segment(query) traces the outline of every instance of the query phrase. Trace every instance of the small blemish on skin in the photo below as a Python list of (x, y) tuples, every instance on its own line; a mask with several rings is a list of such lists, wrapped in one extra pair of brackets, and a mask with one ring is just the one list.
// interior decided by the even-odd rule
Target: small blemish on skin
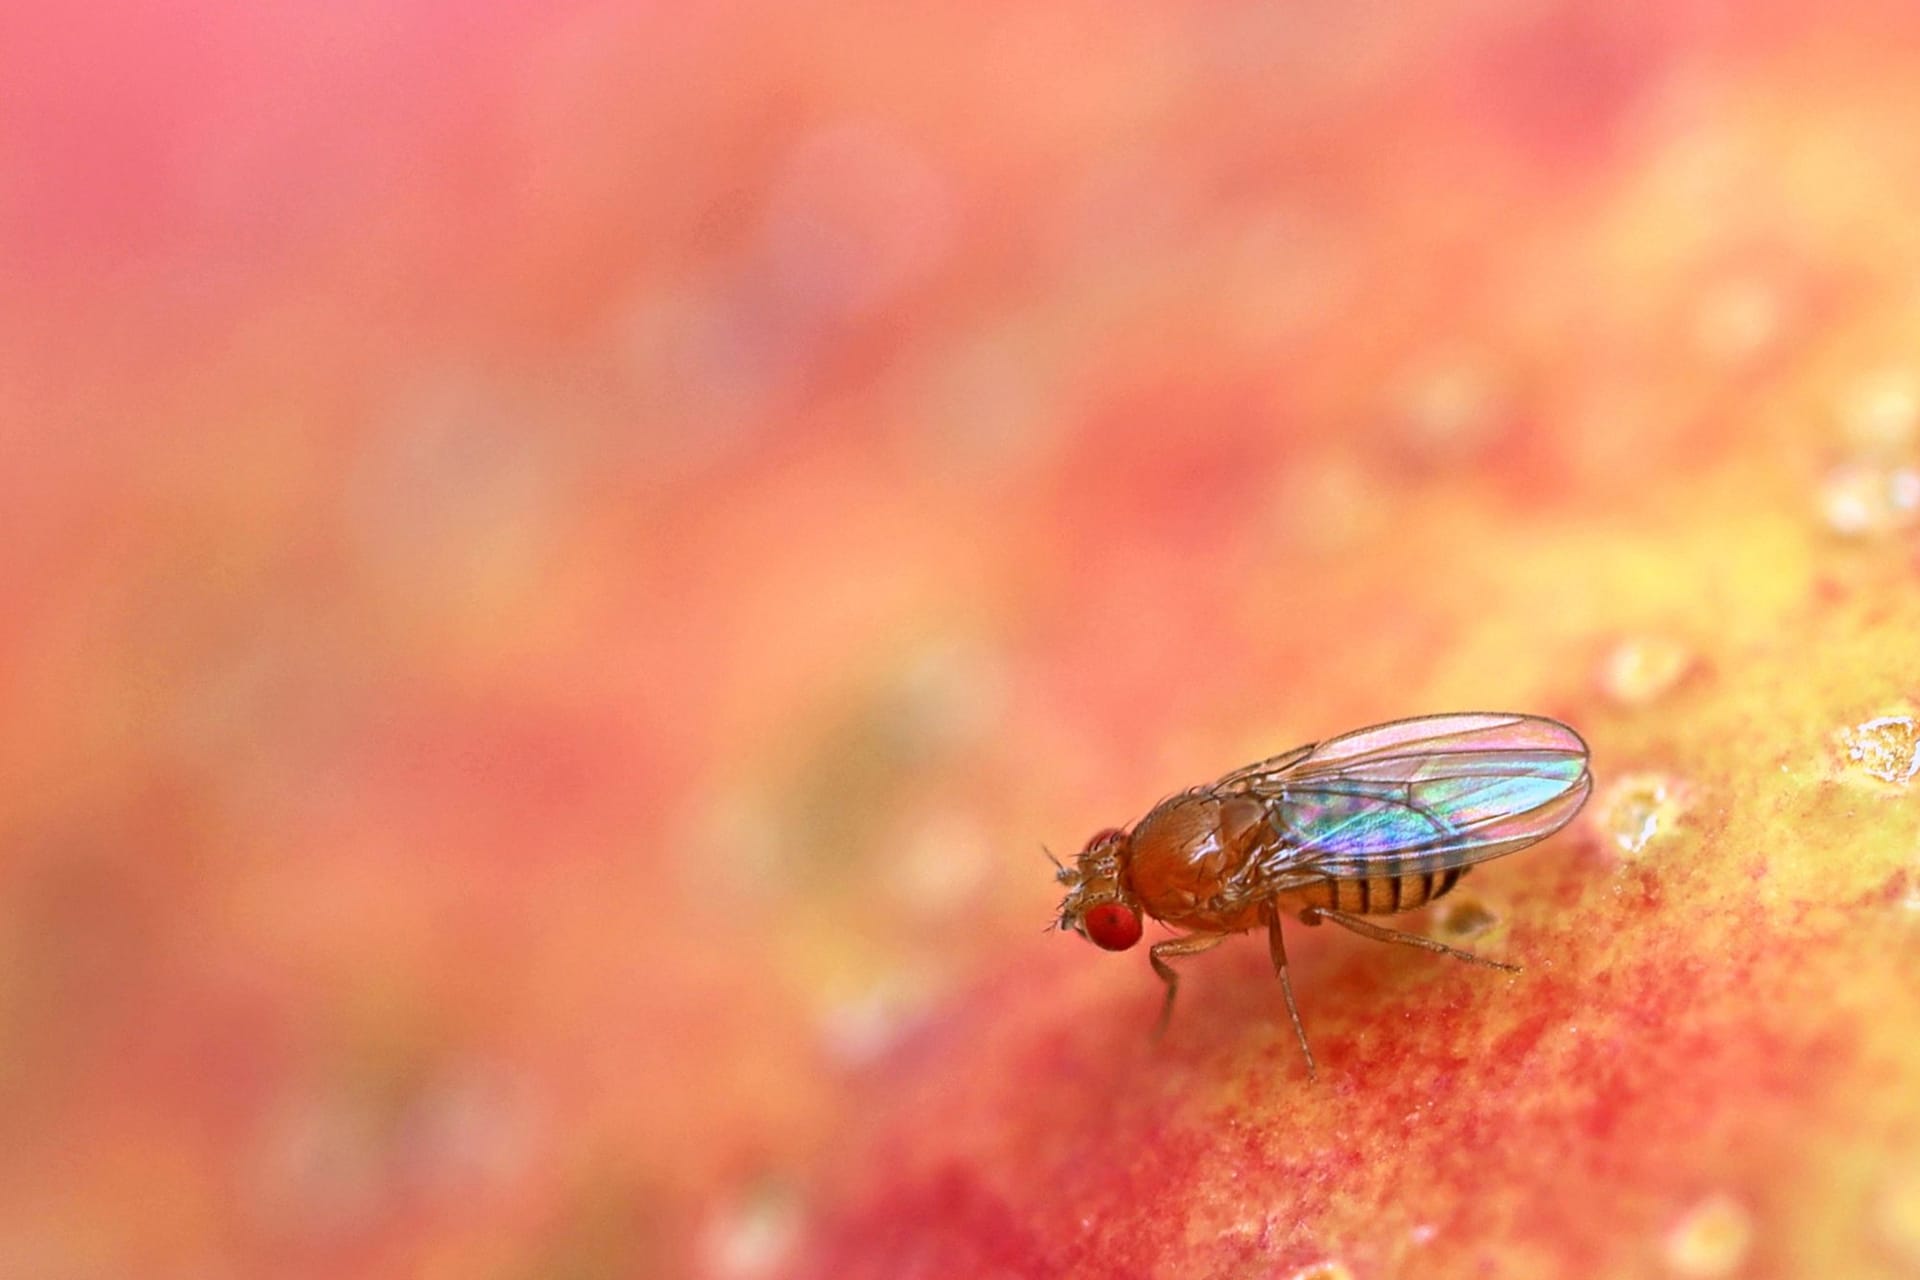
[(1616, 704), (1626, 707), (1641, 707), (1649, 704), (1671, 691), (1692, 669), (1696, 657), (1687, 646), (1671, 638), (1653, 635), (1624, 638), (1612, 648), (1603, 659), (1597, 677), (1599, 687)]
[(1920, 724), (1912, 715), (1896, 714), (1870, 719), (1843, 731), (1842, 739), (1846, 754), (1845, 768), (1848, 772), (1864, 774), (1883, 783), (1903, 787), (1909, 784), (1920, 770)]
[(1915, 860), (1892, 871), (1883, 882), (1880, 896), (1883, 903), (1900, 908), (1909, 913), (1920, 914), (1920, 860)]
[(1670, 1268), (1677, 1275), (1708, 1280), (1733, 1274), (1745, 1259), (1751, 1247), (1753, 1231), (1752, 1215), (1738, 1200), (1725, 1192), (1710, 1194), (1686, 1212), (1669, 1230), (1665, 1239), (1664, 1255)]
[(1686, 797), (1680, 784), (1662, 774), (1645, 773), (1622, 776), (1604, 793), (1597, 806), (1594, 820), (1598, 828), (1615, 849), (1629, 856), (1638, 856), (1655, 840), (1672, 833), (1687, 807)]
[(1475, 897), (1454, 897), (1442, 905), (1437, 923), (1438, 930), (1443, 936), (1455, 940), (1467, 940), (1483, 935), (1498, 923), (1499, 917)]

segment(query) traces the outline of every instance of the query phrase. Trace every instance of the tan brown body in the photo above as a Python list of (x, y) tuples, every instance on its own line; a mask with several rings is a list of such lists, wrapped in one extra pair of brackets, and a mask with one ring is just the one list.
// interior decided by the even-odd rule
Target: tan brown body
[(1133, 830), (1120, 860), (1120, 878), (1147, 914), (1179, 929), (1208, 934), (1241, 933), (1266, 924), (1272, 909), (1317, 920), (1319, 910), (1361, 914), (1391, 914), (1416, 909), (1450, 891), (1468, 868), (1457, 867), (1437, 872), (1353, 879), (1317, 878), (1303, 883), (1298, 871), (1274, 870), (1287, 866), (1286, 851), (1269, 818), (1268, 804), (1253, 797), (1199, 789), (1174, 797), (1154, 809)]
[(1141, 941), (1144, 919), (1157, 919), (1177, 933), (1148, 947), (1151, 966), (1166, 987), (1159, 1026), (1166, 1026), (1179, 981), (1170, 961), (1208, 950), (1235, 934), (1262, 927), (1310, 1075), (1315, 1067), (1288, 978), (1281, 920), (1290, 915), (1311, 926), (1327, 920), (1373, 940), (1400, 943), (1511, 971), (1515, 968), (1365, 918), (1417, 909), (1450, 891), (1473, 864), (1529, 846), (1561, 829), (1583, 805), (1592, 788), (1586, 743), (1569, 727), (1544, 717), (1495, 712), (1420, 717), (1373, 726), (1275, 756), (1163, 801), (1130, 829), (1108, 828), (1093, 835), (1072, 866), (1059, 866), (1057, 879), (1067, 890), (1057, 922), (1107, 951), (1127, 950)]
[[(1070, 875), (1075, 886), (1071, 918), (1088, 922), (1121, 903), (1185, 933), (1150, 946), (1150, 962), (1167, 989), (1158, 1028), (1165, 1030), (1179, 982), (1170, 960), (1211, 949), (1233, 934), (1265, 927), (1271, 955), (1311, 1077), (1316, 1068), (1288, 979), (1280, 919), (1289, 913), (1310, 926), (1327, 919), (1375, 940), (1405, 943), (1508, 971), (1518, 969), (1425, 938), (1370, 923), (1360, 917), (1413, 910), (1448, 892), (1468, 870), (1464, 865), (1399, 874), (1390, 860), (1366, 878), (1336, 877), (1302, 866), (1275, 825), (1273, 804), (1257, 796), (1217, 785), (1185, 792), (1159, 804), (1129, 832), (1115, 829), (1095, 837)], [(1117, 942), (1089, 933), (1101, 945), (1126, 947), (1140, 936), (1136, 922)]]

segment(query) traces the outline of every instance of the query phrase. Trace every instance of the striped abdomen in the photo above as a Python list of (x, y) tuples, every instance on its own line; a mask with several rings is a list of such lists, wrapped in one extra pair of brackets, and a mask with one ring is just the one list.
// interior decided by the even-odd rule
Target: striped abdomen
[(1323, 880), (1293, 891), (1287, 896), (1300, 906), (1321, 908), (1356, 914), (1388, 914), (1415, 909), (1443, 895), (1452, 889), (1470, 868), (1455, 867), (1444, 870), (1391, 877)]

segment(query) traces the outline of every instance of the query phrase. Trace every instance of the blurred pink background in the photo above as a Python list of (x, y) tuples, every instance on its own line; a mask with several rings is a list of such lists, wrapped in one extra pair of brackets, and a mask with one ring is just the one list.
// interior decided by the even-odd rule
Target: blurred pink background
[[(0, 788), (0, 1276), (759, 1276), (779, 1269), (808, 1167), (861, 1105), (861, 1071), (960, 988), (1060, 974), (1086, 958), (1038, 936), (1052, 904), (1040, 842), (1069, 846), (1157, 792), (1309, 736), (1403, 713), (1392, 683), (1555, 712), (1551, 665), (1492, 673), (1446, 655), (1445, 628), (1503, 606), (1560, 628), (1567, 583), (1500, 584), (1445, 538), (1395, 544), (1404, 512), (1632, 508), (1666, 470), (1767, 440), (1689, 398), (1689, 361), (1746, 370), (1877, 287), (1820, 246), (1861, 241), (1913, 268), (1911, 206), (1877, 202), (1829, 142), (1853, 118), (1894, 166), (1918, 163), (1912, 9), (1686, 3), (1629, 13), (1608, 4), (523, 5), (382, 4), (26, 7), (0, 17), (0, 404), (5, 786)], [(1424, 625), (1370, 626), (1397, 599)]]

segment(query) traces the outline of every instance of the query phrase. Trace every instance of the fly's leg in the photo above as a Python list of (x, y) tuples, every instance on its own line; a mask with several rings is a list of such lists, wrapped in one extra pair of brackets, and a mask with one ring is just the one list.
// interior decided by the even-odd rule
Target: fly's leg
[(1227, 934), (1191, 934), (1154, 943), (1149, 948), (1150, 961), (1154, 970), (1165, 985), (1165, 996), (1161, 1012), (1152, 1034), (1156, 1041), (1163, 1035), (1168, 1024), (1178, 986), (1178, 975), (1168, 962), (1170, 958), (1192, 955), (1207, 951), (1225, 941)]
[(1291, 987), (1282, 933), (1280, 913), (1275, 909), (1268, 912), (1268, 923), (1270, 954), (1278, 977), (1282, 986), (1284, 998), (1305, 1059), (1309, 1081), (1317, 1079), (1316, 1066)]
[(1413, 946), (1437, 953), (1449, 955), (1458, 959), (1511, 973), (1520, 972), (1520, 966), (1492, 959), (1450, 946), (1430, 938), (1385, 927), (1346, 913), (1325, 908), (1307, 908), (1300, 913), (1304, 923), (1315, 924), (1324, 918), (1372, 940)]

